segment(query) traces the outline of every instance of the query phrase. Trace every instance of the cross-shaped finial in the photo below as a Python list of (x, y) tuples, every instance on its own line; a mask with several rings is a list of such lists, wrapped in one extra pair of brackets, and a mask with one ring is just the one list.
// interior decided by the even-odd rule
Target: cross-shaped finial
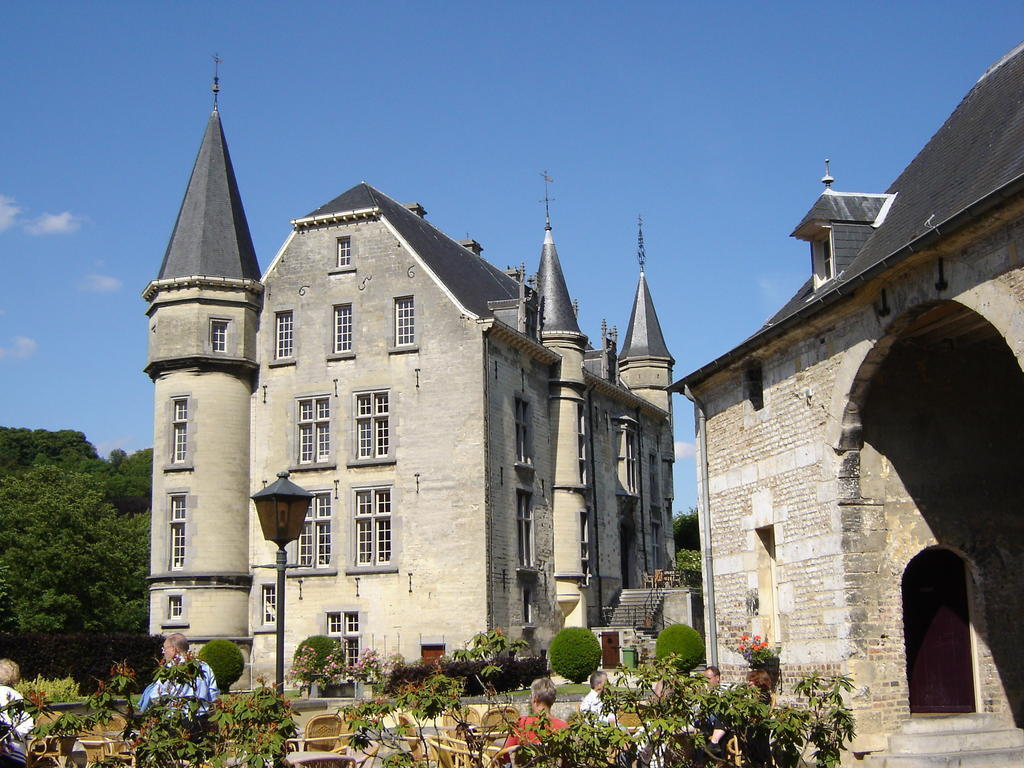
[(220, 88), (219, 83), (219, 65), (223, 60), (215, 53), (212, 58), (214, 65), (214, 74), (212, 88), (214, 104), (214, 109), (217, 110), (218, 106), (218, 96)]
[(643, 224), (642, 216), (638, 215), (638, 234), (637, 257), (639, 262), (641, 273), (643, 273), (645, 268), (646, 255), (645, 253), (643, 232), (642, 228)]
[(549, 202), (555, 199), (549, 197), (548, 186), (549, 183), (553, 183), (554, 179), (549, 176), (547, 170), (541, 172), (545, 187), (545, 195), (543, 201), (545, 205), (545, 216), (546, 222), (545, 229), (551, 230), (549, 206)]

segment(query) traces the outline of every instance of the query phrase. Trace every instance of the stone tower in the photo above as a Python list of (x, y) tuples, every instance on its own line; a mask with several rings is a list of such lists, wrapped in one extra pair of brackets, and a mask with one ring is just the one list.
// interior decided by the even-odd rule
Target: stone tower
[(259, 268), (216, 106), (210, 117), (158, 277), (147, 286), (142, 297), (149, 302), (148, 364), (145, 369), (155, 385), (151, 566), (150, 631), (156, 633), (173, 628), (186, 630), (192, 639), (248, 636), (248, 598), (251, 579), (248, 552), (250, 473), (250, 405), (256, 361), (256, 332), (262, 292)]
[(585, 488), (580, 473), (579, 450), (579, 427), (586, 389), (583, 362), (588, 338), (580, 330), (570, 298), (548, 220), (546, 225), (538, 278), (538, 291), (541, 303), (541, 342), (561, 356), (561, 362), (552, 368), (555, 372), (549, 386), (549, 417), (554, 457), (554, 469), (552, 485), (552, 521), (554, 537), (554, 576), (556, 583), (556, 598), (566, 626), (587, 626), (586, 592), (579, 587), (585, 575), (581, 572), (579, 552), (579, 521), (586, 508)]
[(626, 336), (619, 358), (619, 375), (622, 382), (633, 392), (665, 411), (671, 413), (671, 397), (666, 389), (672, 382), (672, 366), (674, 361), (665, 343), (643, 268), (640, 274)]

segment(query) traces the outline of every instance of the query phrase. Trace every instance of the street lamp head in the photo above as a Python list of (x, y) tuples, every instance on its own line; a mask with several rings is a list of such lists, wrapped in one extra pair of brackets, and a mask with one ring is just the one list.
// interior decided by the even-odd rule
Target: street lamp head
[(275, 543), (282, 548), (300, 536), (309, 505), (313, 497), (312, 493), (290, 481), (288, 472), (279, 472), (277, 480), (251, 497), (256, 507), (264, 538)]

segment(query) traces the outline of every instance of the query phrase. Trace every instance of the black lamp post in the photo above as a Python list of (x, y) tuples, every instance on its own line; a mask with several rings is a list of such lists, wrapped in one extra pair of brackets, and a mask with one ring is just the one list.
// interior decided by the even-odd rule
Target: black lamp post
[(285, 577), (287, 566), (286, 546), (300, 535), (313, 494), (288, 480), (289, 472), (279, 472), (277, 481), (258, 492), (251, 497), (256, 507), (264, 537), (278, 546), (274, 567), (277, 571), (276, 624), (276, 657), (275, 682), (280, 693), (284, 692), (284, 634), (285, 612)]

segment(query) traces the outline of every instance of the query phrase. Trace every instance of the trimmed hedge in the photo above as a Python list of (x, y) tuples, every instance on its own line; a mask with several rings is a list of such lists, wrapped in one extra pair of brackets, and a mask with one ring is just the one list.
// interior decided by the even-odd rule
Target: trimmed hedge
[(224, 639), (216, 639), (205, 643), (198, 653), (198, 657), (211, 667), (218, 687), (222, 693), (226, 693), (230, 690), (230, 686), (240, 678), (244, 668), (244, 657), (238, 646), (231, 641)]
[(325, 666), (329, 655), (341, 645), (339, 639), (321, 635), (315, 635), (308, 637), (297, 645), (293, 658), (293, 661), (297, 660), (304, 649), (308, 647), (313, 649), (315, 653), (315, 662), (316, 668), (321, 669)]
[(552, 669), (558, 674), (575, 683), (580, 683), (587, 679), (591, 673), (597, 670), (601, 660), (601, 651), (600, 644), (593, 632), (583, 627), (567, 627), (560, 631), (552, 641), (548, 651)]
[(699, 633), (693, 628), (683, 624), (675, 624), (667, 627), (659, 633), (656, 643), (656, 657), (660, 659), (677, 653), (677, 667), (683, 672), (688, 672), (705, 660), (705, 645)]
[(125, 662), (135, 670), (141, 687), (151, 678), (161, 656), (163, 638), (157, 635), (115, 634), (49, 634), (28, 633), (24, 634), (0, 634), (0, 658), (10, 658), (19, 664), (22, 678), (28, 680), (41, 676), (52, 679), (73, 678), (84, 693), (94, 692), (99, 679), (106, 679), (113, 663)]
[[(502, 670), (487, 682), (493, 685), (498, 693), (528, 688), (535, 678), (547, 676), (549, 672), (546, 659), (538, 657), (504, 659), (492, 663)], [(478, 679), (482, 670), (493, 662), (475, 661), (445, 661), (440, 664), (440, 671), (450, 677), (463, 679), (465, 687), (464, 694), (468, 696), (481, 695), (485, 692)], [(414, 664), (401, 666), (392, 671), (385, 685), (385, 692), (392, 695), (409, 684), (419, 684), (438, 671), (438, 664)]]

